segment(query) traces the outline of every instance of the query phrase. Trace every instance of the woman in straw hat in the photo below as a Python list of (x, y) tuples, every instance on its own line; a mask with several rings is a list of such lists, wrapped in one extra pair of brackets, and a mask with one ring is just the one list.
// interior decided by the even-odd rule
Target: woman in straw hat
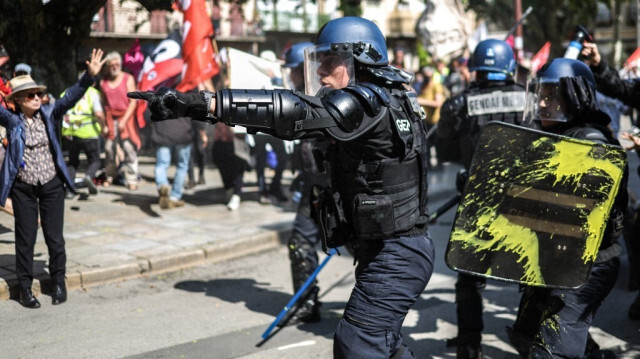
[(103, 51), (94, 49), (87, 64), (88, 70), (78, 82), (66, 91), (65, 96), (53, 104), (42, 105), (42, 96), (46, 87), (35, 83), (29, 75), (16, 76), (8, 82), (13, 90), (7, 99), (15, 104), (15, 112), (0, 107), (0, 126), (6, 127), (9, 141), (4, 162), (0, 170), (0, 206), (4, 206), (8, 196), (12, 197), (15, 220), (16, 275), (20, 286), (20, 303), (27, 308), (39, 308), (40, 304), (31, 291), (33, 279), (33, 260), (38, 224), (39, 214), (45, 240), (49, 253), (49, 269), (52, 287), (52, 304), (62, 304), (67, 298), (65, 282), (66, 255), (63, 235), (65, 184), (70, 191), (74, 191), (73, 183), (67, 171), (57, 133), (63, 114), (79, 100), (94, 81), (103, 64)]

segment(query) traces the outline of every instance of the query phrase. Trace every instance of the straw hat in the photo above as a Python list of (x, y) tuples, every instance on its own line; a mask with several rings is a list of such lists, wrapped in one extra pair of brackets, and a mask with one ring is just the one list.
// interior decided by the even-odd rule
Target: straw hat
[(30, 75), (21, 75), (15, 77), (9, 81), (9, 87), (13, 90), (6, 98), (7, 101), (11, 101), (15, 95), (21, 92), (31, 89), (36, 89), (39, 91), (43, 91), (47, 88), (43, 85), (39, 85), (32, 79)]

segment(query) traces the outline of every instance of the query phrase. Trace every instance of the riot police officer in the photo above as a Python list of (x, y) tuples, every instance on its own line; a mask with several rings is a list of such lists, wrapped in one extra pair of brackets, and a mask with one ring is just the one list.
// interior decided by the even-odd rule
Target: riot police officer
[(287, 140), (317, 136), (328, 136), (332, 142), (326, 160), (330, 165), (331, 187), (323, 191), (315, 187), (317, 223), (326, 247), (336, 247), (348, 242), (358, 242), (356, 283), (334, 336), (334, 358), (414, 358), (414, 354), (404, 345), (400, 330), (405, 316), (423, 291), (433, 271), (434, 248), (427, 229), (426, 135), (415, 93), (406, 88), (412, 75), (389, 66), (385, 37), (373, 22), (357, 17), (345, 17), (329, 21), (318, 31), (312, 48), (305, 49), (305, 82), (306, 94), (283, 90), (220, 90), (215, 93), (186, 94), (162, 88), (158, 92), (132, 93), (130, 97), (148, 100), (155, 120), (182, 114), (198, 120), (220, 121), (230, 125), (238, 124), (255, 131), (262, 131)]
[[(328, 141), (322, 138), (308, 138), (295, 145), (294, 154), (292, 158), (299, 170), (298, 175), (294, 180), (295, 192), (300, 193), (300, 198), (296, 199), (298, 203), (298, 209), (293, 223), (292, 234), (288, 241), (288, 246), (294, 292), (298, 291), (318, 266), (317, 245), (319, 241), (317, 227), (310, 215), (310, 196), (312, 185), (318, 185), (325, 186), (329, 184), (328, 173), (320, 171), (319, 164), (316, 164), (312, 151), (320, 151), (325, 154), (328, 146)], [(285, 54), (285, 61), (283, 75), (285, 87), (299, 91), (304, 91), (304, 50), (314, 44), (310, 42), (303, 42), (292, 45)], [(293, 317), (283, 320), (282, 324), (291, 324), (315, 322), (321, 320), (320, 316), (318, 296), (319, 289), (316, 281), (302, 297), (297, 308), (292, 308)]]
[[(588, 329), (597, 310), (615, 284), (620, 264), (619, 257), (621, 248), (617, 241), (622, 231), (622, 224), (627, 203), (626, 180), (628, 175), (626, 170), (612, 209), (596, 259), (586, 283), (576, 289), (555, 289), (528, 287), (524, 291), (516, 321), (509, 331), (509, 339), (523, 357), (538, 358), (583, 358), (587, 352)], [(599, 143), (620, 145), (606, 126), (610, 121), (609, 116), (599, 110), (595, 97), (595, 79), (589, 67), (580, 61), (564, 58), (556, 58), (542, 68), (528, 86), (527, 102), (525, 106), (525, 120), (530, 119), (538, 121), (544, 131)]]
[[(481, 129), (489, 122), (500, 121), (521, 126), (525, 100), (524, 87), (514, 81), (516, 63), (512, 48), (504, 41), (489, 38), (478, 44), (470, 60), (469, 69), (475, 72), (475, 79), (464, 92), (447, 100), (441, 110), (441, 117), (437, 127), (437, 134), (442, 138), (442, 142), (448, 143), (455, 148), (448, 152), (458, 152), (462, 156), (461, 161), (468, 170), (475, 145)], [(458, 322), (458, 336), (447, 343), (448, 346), (457, 347), (457, 358), (482, 358), (482, 352), (480, 344), (483, 327), (481, 290), (485, 287), (485, 278), (459, 273), (456, 285), (456, 310)]]

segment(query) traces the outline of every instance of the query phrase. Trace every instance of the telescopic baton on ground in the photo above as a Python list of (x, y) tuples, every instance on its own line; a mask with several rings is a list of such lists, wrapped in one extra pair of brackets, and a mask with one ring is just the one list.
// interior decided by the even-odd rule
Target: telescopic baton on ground
[(334, 247), (330, 251), (327, 256), (322, 262), (314, 271), (286, 305), (284, 307), (273, 322), (262, 335), (263, 340), (268, 338), (268, 337), (272, 331), (277, 325), (298, 301), (302, 295), (307, 289), (314, 281), (318, 274), (326, 264), (337, 251)]
[(461, 196), (460, 192), (446, 202), (429, 215), (429, 223), (434, 223), (438, 217), (439, 217), (446, 212), (460, 201), (461, 197)]

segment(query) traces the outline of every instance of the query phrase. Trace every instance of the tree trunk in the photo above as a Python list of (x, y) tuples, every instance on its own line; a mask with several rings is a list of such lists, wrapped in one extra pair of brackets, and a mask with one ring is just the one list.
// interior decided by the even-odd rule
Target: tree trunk
[(621, 68), (621, 56), (622, 52), (621, 31), (622, 22), (623, 22), (621, 9), (622, 5), (622, 0), (612, 0), (613, 18), (613, 50), (610, 57), (610, 63), (616, 68)]

